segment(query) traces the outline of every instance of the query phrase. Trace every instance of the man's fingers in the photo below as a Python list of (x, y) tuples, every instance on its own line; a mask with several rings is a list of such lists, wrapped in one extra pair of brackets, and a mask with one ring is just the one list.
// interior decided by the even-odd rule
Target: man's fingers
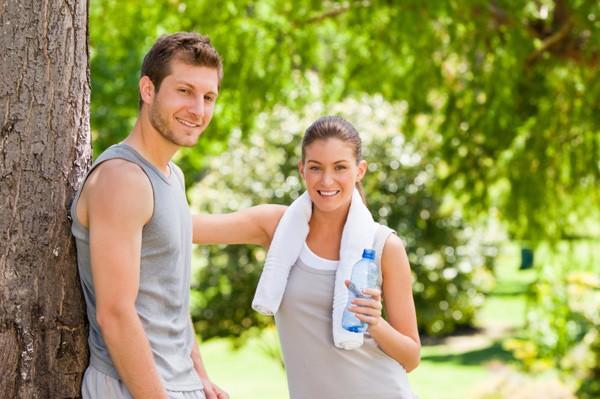
[(223, 390), (217, 386), (215, 384), (215, 390), (217, 393), (217, 398), (220, 399), (229, 399), (229, 395)]
[(204, 390), (204, 394), (205, 392), (206, 399), (219, 399), (216, 392), (212, 386), (206, 386), (205, 384)]

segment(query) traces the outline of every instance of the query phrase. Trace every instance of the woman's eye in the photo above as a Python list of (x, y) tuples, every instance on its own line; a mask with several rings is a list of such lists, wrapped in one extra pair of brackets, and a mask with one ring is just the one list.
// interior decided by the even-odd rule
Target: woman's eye
[(183, 94), (189, 94), (189, 90), (184, 88), (180, 88), (182, 89), (179, 89), (179, 92)]

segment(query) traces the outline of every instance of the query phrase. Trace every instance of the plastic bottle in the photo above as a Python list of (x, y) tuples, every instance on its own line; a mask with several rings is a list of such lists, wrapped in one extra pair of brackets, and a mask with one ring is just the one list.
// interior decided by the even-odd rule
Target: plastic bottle
[(362, 257), (353, 267), (351, 277), (351, 281), (349, 286), (348, 299), (342, 318), (342, 327), (348, 331), (364, 333), (367, 329), (367, 323), (360, 321), (353, 312), (349, 311), (348, 307), (352, 305), (352, 300), (357, 297), (369, 297), (361, 293), (364, 288), (376, 288), (379, 275), (378, 267), (375, 261), (376, 250), (370, 249), (364, 249)]

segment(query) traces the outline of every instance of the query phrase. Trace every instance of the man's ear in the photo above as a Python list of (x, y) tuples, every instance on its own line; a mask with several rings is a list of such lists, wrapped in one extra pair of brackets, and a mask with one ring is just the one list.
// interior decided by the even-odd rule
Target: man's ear
[(140, 96), (143, 102), (148, 104), (152, 103), (154, 98), (155, 92), (154, 84), (148, 76), (143, 76), (139, 81), (139, 86)]

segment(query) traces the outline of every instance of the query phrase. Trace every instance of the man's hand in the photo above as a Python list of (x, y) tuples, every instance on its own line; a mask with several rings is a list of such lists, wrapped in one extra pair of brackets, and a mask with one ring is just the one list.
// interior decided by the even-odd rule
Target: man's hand
[(201, 379), (204, 386), (204, 392), (207, 399), (229, 399), (229, 395), (223, 390), (213, 383), (208, 379)]
[[(196, 341), (194, 341), (192, 347), (191, 357), (196, 371), (204, 387), (204, 391), (206, 399), (229, 399), (229, 395), (223, 390), (214, 384), (209, 378), (203, 363), (201, 355)], [(193, 324), (190, 318), (189, 326), (192, 336), (196, 337)]]

